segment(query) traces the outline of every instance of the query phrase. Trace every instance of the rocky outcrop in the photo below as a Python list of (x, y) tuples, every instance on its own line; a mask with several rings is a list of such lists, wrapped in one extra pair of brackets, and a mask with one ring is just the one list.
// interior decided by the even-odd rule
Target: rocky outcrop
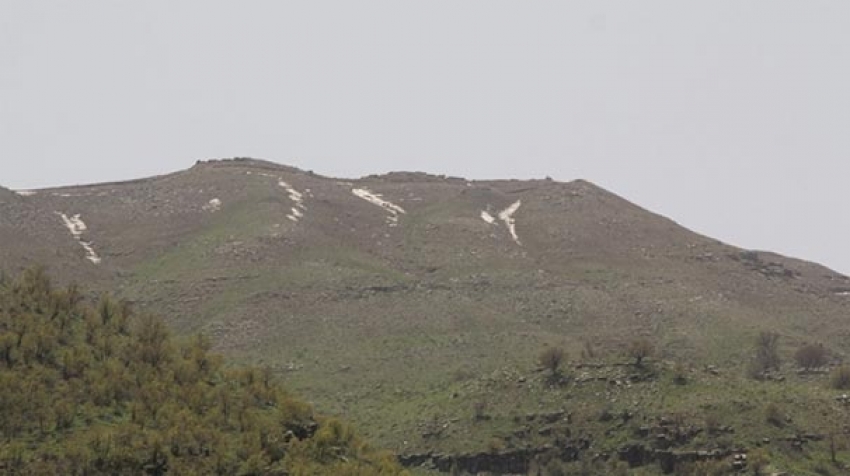
[(293, 422), (286, 425), (287, 433), (290, 433), (299, 440), (303, 440), (312, 438), (318, 429), (318, 422), (312, 421), (300, 422), (297, 423)]
[(684, 463), (712, 460), (720, 460), (728, 457), (735, 453), (730, 449), (697, 450), (683, 451), (664, 449), (654, 449), (638, 443), (626, 445), (617, 450), (620, 460), (627, 462), (630, 467), (638, 467), (647, 465), (653, 463), (658, 463), (664, 473), (670, 473), (674, 471), (676, 467)]
[[(532, 461), (539, 458), (556, 458), (565, 462), (572, 462), (580, 459), (582, 452), (590, 447), (590, 441), (582, 440), (558, 447), (548, 445), (543, 447), (513, 449), (495, 452), (448, 454), (430, 452), (426, 453), (402, 455), (398, 457), (401, 464), (410, 468), (425, 468), (445, 472), (456, 470), (471, 474), (486, 473), (500, 475), (527, 474)], [(664, 473), (670, 473), (682, 464), (703, 461), (713, 461), (722, 460), (745, 452), (728, 449), (696, 450), (678, 450), (651, 448), (639, 442), (620, 447), (616, 456), (634, 468), (656, 463)]]
[(561, 447), (547, 446), (532, 448), (511, 449), (497, 452), (466, 453), (456, 454), (429, 453), (402, 455), (398, 457), (401, 464), (407, 467), (423, 467), (443, 472), (449, 472), (453, 468), (465, 473), (477, 474), (482, 472), (500, 475), (527, 474), (530, 464), (535, 458), (545, 455), (554, 457), (567, 462), (578, 460), (582, 451), (586, 450), (589, 446), (589, 441), (582, 440)]
[(748, 269), (758, 272), (767, 277), (784, 278), (799, 278), (800, 272), (788, 268), (780, 262), (765, 261), (759, 253), (755, 251), (743, 251), (739, 253), (730, 254), (731, 258), (742, 263)]

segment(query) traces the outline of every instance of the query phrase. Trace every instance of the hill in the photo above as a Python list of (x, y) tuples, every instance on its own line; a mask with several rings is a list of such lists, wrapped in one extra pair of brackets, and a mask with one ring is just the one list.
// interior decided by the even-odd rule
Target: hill
[(199, 336), (179, 345), (172, 340), (164, 323), (153, 316), (134, 316), (127, 305), (103, 296), (95, 309), (84, 306), (76, 287), (55, 291), (46, 276), (38, 271), (29, 271), (16, 280), (0, 280), (0, 435), (0, 469), (6, 474), (320, 474), (381, 475), (402, 474), (400, 467), (389, 457), (370, 449), (348, 426), (336, 420), (316, 417), (310, 406), (286, 394), (267, 371), (249, 368), (226, 368), (219, 356), (209, 353), (209, 342)]
[(12, 191), (4, 187), (0, 187), (0, 203), (4, 203), (12, 201), (17, 198), (16, 194)]
[[(205, 333), (219, 351), (242, 361), (269, 366), (295, 390), (307, 396), (324, 412), (349, 416), (369, 437), (401, 454), (476, 453), (500, 443), (507, 450), (564, 443), (564, 435), (517, 436), (515, 432), (553, 431), (525, 423), (525, 417), (569, 410), (591, 416), (609, 407), (650, 423), (675, 411), (702, 420), (708, 408), (731, 413), (750, 427), (739, 429), (732, 445), (751, 446), (775, 431), (761, 420), (764, 384), (744, 377), (757, 336), (764, 330), (779, 333), (779, 351), (787, 363), (798, 347), (822, 342), (837, 362), (847, 354), (850, 279), (818, 265), (765, 252), (743, 250), (694, 233), (586, 181), (516, 180), (478, 181), (420, 173), (400, 172), (352, 180), (331, 178), (265, 161), (239, 159), (201, 162), (183, 172), (129, 182), (46, 189), (20, 199), (0, 220), (0, 235), (5, 237), (0, 266), (8, 271), (35, 263), (47, 263), (60, 282), (84, 281), (162, 315), (178, 334)], [(816, 408), (832, 416), (827, 379), (813, 386), (786, 364), (787, 378), (796, 382), (785, 395), (805, 408), (799, 430), (819, 431), (830, 419), (808, 413)], [(598, 453), (617, 454), (634, 435), (624, 422), (618, 433), (595, 421), (579, 425), (574, 415), (572, 436), (582, 425), (595, 450), (576, 452), (583, 458)], [(554, 346), (565, 350), (572, 383), (550, 389), (538, 367), (538, 353)], [(633, 375), (625, 349), (639, 337), (656, 348), (654, 378), (619, 386)], [(684, 365), (692, 383), (685, 392), (666, 383), (676, 361)], [(691, 441), (680, 449), (702, 450), (712, 442)], [(729, 408), (726, 400), (748, 402), (746, 412)], [(487, 408), (485, 420), (470, 417), (482, 405)], [(706, 366), (724, 376), (719, 382)]]

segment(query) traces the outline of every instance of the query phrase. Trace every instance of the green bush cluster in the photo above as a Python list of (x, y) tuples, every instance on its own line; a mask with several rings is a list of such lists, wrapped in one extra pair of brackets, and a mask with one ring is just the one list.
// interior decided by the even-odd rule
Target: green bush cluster
[(310, 406), (292, 397), (276, 384), (270, 371), (225, 366), (222, 358), (210, 352), (210, 342), (201, 336), (177, 344), (161, 319), (148, 315), (135, 315), (128, 305), (103, 296), (95, 307), (87, 306), (77, 288), (55, 289), (42, 271), (29, 269), (16, 279), (0, 278), (0, 471), (4, 474), (45, 474), (96, 475), (100, 474), (341, 475), (391, 475), (403, 473), (393, 457), (370, 447), (346, 423), (316, 416)]

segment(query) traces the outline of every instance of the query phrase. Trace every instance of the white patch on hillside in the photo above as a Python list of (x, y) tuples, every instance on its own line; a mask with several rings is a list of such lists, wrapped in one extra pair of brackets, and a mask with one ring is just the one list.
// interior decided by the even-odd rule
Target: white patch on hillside
[(32, 190), (18, 190), (20, 191), (15, 191), (16, 194), (20, 196), (27, 197), (33, 196), (37, 194), (37, 192)]
[(304, 215), (302, 210), (306, 210), (304, 203), (304, 195), (300, 192), (278, 177), (278, 185), (286, 190), (289, 197), (295, 204), (291, 209), (291, 213), (287, 215), (287, 218), (294, 222), (298, 222)]
[(486, 211), (481, 211), (481, 217), (486, 223), (490, 224), (494, 224), (496, 220), (491, 214)]
[(80, 217), (80, 213), (70, 217), (63, 213), (59, 212), (54, 212), (60, 216), (64, 224), (68, 229), (76, 241), (83, 247), (86, 252), (86, 258), (94, 264), (101, 264), (101, 259), (94, 250), (91, 242), (83, 241), (82, 238), (83, 233), (88, 230), (87, 226)]
[(274, 175), (262, 172), (258, 172), (246, 171), (246, 175), (257, 175), (266, 177), (277, 178), (279, 179), (279, 177)]
[(352, 193), (356, 196), (380, 207), (390, 214), (387, 218), (387, 224), (390, 226), (397, 226), (398, 222), (398, 218), (400, 214), (406, 214), (406, 211), (401, 207), (393, 203), (383, 199), (381, 194), (377, 194), (372, 192), (367, 189), (356, 189), (352, 189)]
[(502, 211), (498, 215), (499, 219), (503, 221), (508, 228), (514, 240), (517, 244), (522, 245), (516, 231), (516, 225), (515, 220), (513, 217), (514, 213), (518, 210), (521, 205), (521, 200), (518, 200)]
[[(276, 179), (279, 186), (286, 190), (289, 199), (294, 203), (286, 217), (290, 221), (297, 223), (300, 219), (304, 217), (304, 213), (307, 209), (304, 203), (305, 194), (299, 191), (289, 184), (280, 176), (262, 172), (245, 171), (246, 175), (256, 175)], [(306, 189), (306, 195), (311, 197), (313, 196), (309, 189)]]
[(87, 254), (86, 258), (94, 264), (100, 264), (102, 260), (97, 254), (93, 248), (92, 243), (80, 240), (79, 242), (81, 246), (85, 249)]
[(205, 211), (215, 212), (220, 210), (222, 204), (221, 200), (217, 198), (212, 198), (207, 204), (202, 207)]

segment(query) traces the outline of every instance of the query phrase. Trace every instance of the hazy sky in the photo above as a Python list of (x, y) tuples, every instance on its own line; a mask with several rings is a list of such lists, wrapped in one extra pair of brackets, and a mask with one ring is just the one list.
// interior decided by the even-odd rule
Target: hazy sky
[(185, 168), (198, 159), (240, 156), (264, 158), (335, 176), (356, 176), (393, 170), (417, 170), (478, 178), (586, 178), (697, 231), (743, 247), (773, 250), (817, 261), (850, 274), (850, 2), (842, 0), (564, 1), (238, 1), (0, 0), (0, 184), (17, 189), (140, 177)]

